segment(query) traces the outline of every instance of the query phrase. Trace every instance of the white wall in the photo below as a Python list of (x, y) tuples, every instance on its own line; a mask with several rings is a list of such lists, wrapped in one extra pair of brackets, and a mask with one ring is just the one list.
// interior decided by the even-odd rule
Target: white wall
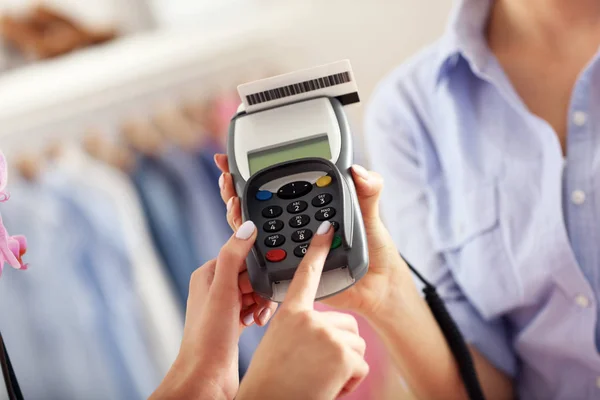
[[(362, 114), (364, 106), (376, 85), (383, 76), (425, 45), (433, 41), (443, 33), (452, 3), (452, 0), (312, 0), (314, 4), (314, 12), (299, 25), (290, 28), (290, 32), (280, 42), (289, 49), (287, 57), (294, 57), (297, 53), (299, 66), (311, 66), (346, 58), (350, 59), (356, 76), (363, 101), (361, 105), (351, 110), (350, 115), (355, 129), (362, 128)], [(323, 7), (326, 2), (328, 7)]]

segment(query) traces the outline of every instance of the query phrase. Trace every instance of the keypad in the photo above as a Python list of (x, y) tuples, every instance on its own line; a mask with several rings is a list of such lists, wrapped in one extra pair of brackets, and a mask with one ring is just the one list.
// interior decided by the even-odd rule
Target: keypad
[[(259, 217), (255, 222), (262, 224), (262, 229), (259, 233), (259, 238), (265, 259), (269, 263), (281, 263), (283, 268), (288, 268), (287, 263), (290, 256), (297, 260), (305, 255), (316, 230), (321, 221), (330, 220), (336, 233), (340, 228), (341, 224), (336, 208), (339, 202), (336, 193), (332, 188), (335, 179), (328, 175), (320, 178), (313, 184), (303, 181), (297, 181), (289, 183), (279, 188), (276, 192), (262, 191), (257, 192), (254, 207), (258, 207), (262, 216), (262, 222)], [(331, 246), (332, 251), (342, 246), (342, 237), (335, 233)]]
[(325, 206), (331, 202), (333, 198), (332, 194), (327, 193), (323, 193), (314, 197), (311, 202), (313, 206), (317, 207), (321, 207)]
[(286, 237), (281, 234), (274, 234), (267, 237), (266, 237), (264, 242), (266, 246), (271, 247), (278, 247), (284, 244), (285, 242), (285, 238)]
[(321, 209), (315, 213), (315, 219), (319, 221), (323, 221), (328, 220), (334, 217), (336, 213), (336, 210), (332, 207), (329, 207)]
[(283, 221), (279, 220), (270, 220), (272, 221), (267, 221), (263, 226), (263, 230), (266, 232), (277, 232), (283, 229), (284, 225)]
[(263, 217), (268, 218), (276, 218), (280, 216), (283, 212), (283, 210), (280, 206), (274, 205), (266, 207), (262, 211), (262, 213)]
[(308, 206), (307, 202), (299, 200), (300, 201), (295, 201), (291, 203), (287, 206), (287, 212), (294, 214), (300, 213), (306, 210)]
[(302, 229), (294, 232), (291, 236), (292, 240), (295, 242), (303, 242), (311, 239), (313, 235), (312, 231), (308, 229)]
[(304, 244), (297, 246), (294, 250), (294, 255), (301, 258), (305, 255), (309, 246), (309, 244)]
[(292, 182), (285, 185), (280, 188), (277, 193), (278, 197), (282, 199), (295, 199), (303, 196), (309, 193), (312, 189), (312, 185), (310, 182), (302, 181), (298, 181), (296, 182)]
[(299, 228), (307, 225), (310, 221), (310, 217), (308, 215), (302, 214), (304, 215), (300, 215), (292, 217), (289, 221), (289, 225), (294, 228)]

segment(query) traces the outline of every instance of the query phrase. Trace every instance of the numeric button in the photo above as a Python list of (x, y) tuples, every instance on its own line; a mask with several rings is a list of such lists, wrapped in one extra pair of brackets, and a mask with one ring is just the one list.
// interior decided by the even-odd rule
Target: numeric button
[(274, 206), (269, 206), (263, 209), (262, 212), (263, 217), (268, 218), (274, 218), (278, 217), (282, 214), (283, 210), (280, 206), (272, 205)]
[(338, 222), (334, 221), (331, 221), (331, 223), (333, 227), (335, 232), (337, 232), (338, 231), (340, 226)]
[(266, 232), (277, 232), (283, 229), (284, 225), (283, 221), (279, 220), (270, 220), (272, 221), (267, 221), (263, 226), (263, 230)]
[(331, 202), (333, 198), (331, 194), (327, 193), (323, 193), (314, 197), (311, 202), (313, 206), (317, 207), (321, 207), (325, 206)]
[(306, 210), (308, 206), (308, 204), (304, 201), (299, 200), (301, 201), (295, 201), (291, 203), (287, 206), (287, 211), (290, 213), (295, 214), (300, 213)]
[(309, 246), (309, 244), (304, 244), (297, 246), (294, 250), (294, 255), (301, 258), (305, 255)]
[(280, 246), (285, 242), (285, 238), (283, 235), (279, 234), (274, 234), (267, 237), (266, 237), (264, 242), (266, 246), (271, 247), (276, 247)]
[(336, 210), (332, 207), (329, 207), (321, 209), (315, 213), (315, 219), (319, 221), (323, 221), (328, 220), (335, 216), (336, 212)]
[(295, 242), (303, 242), (311, 239), (311, 238), (313, 234), (311, 230), (307, 229), (302, 229), (294, 232), (291, 236), (292, 240)]
[(289, 225), (294, 228), (299, 228), (307, 225), (310, 221), (310, 217), (308, 215), (302, 214), (304, 215), (300, 215), (292, 217), (289, 221)]

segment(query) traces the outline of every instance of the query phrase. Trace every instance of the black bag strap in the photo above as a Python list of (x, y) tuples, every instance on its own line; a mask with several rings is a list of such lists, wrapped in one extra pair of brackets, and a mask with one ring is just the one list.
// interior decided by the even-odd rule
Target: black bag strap
[(15, 374), (7, 351), (1, 334), (0, 332), (0, 364), (4, 381), (8, 395), (10, 400), (24, 400), (22, 393)]

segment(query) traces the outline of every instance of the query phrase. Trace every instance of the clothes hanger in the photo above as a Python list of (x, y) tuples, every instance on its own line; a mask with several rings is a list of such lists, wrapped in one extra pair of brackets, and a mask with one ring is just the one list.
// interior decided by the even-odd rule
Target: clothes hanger
[(153, 118), (153, 122), (165, 139), (186, 151), (194, 152), (202, 145), (202, 141), (196, 133), (196, 130), (190, 120), (186, 118), (182, 110), (174, 105), (165, 105), (156, 112)]
[(41, 174), (44, 166), (45, 166), (45, 161), (43, 154), (32, 152), (27, 153), (23, 153), (17, 156), (15, 160), (15, 166), (18, 173), (23, 179), (29, 182), (33, 182), (37, 180)]
[(92, 157), (126, 173), (130, 172), (133, 168), (135, 164), (135, 157), (133, 153), (129, 148), (110, 141), (104, 133), (96, 129), (92, 129), (87, 132), (84, 137), (82, 143), (84, 151)]
[(164, 138), (156, 128), (148, 120), (141, 118), (135, 118), (124, 122), (121, 129), (121, 138), (128, 147), (144, 155), (154, 157), (158, 156), (164, 148), (166, 144)]

